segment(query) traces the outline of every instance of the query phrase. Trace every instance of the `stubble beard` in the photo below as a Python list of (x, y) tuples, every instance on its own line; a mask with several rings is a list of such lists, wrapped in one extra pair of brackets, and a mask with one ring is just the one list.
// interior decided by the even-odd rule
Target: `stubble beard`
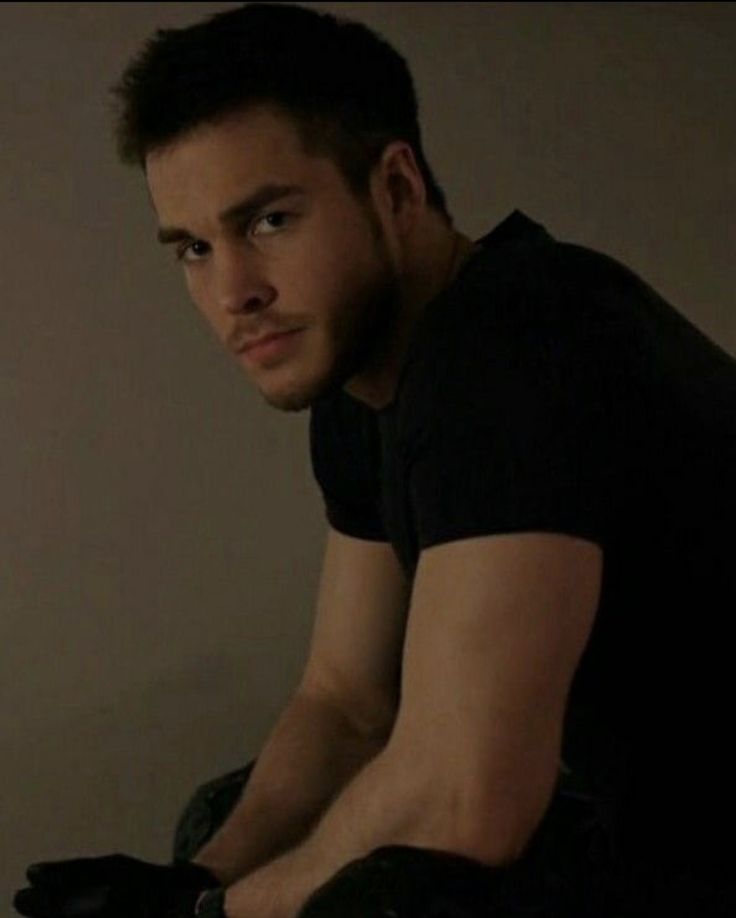
[(376, 246), (377, 266), (374, 274), (349, 301), (344, 303), (329, 330), (329, 343), (332, 353), (329, 365), (321, 375), (289, 391), (276, 393), (262, 392), (265, 401), (272, 407), (285, 412), (299, 412), (311, 407), (315, 401), (335, 394), (357, 375), (380, 366), (387, 353), (400, 316), (400, 286), (398, 278), (380, 246)]

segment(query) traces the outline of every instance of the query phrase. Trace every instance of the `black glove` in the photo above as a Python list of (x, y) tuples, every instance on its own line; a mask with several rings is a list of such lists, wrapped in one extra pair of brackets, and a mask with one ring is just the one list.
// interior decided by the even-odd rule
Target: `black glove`
[(16, 892), (13, 905), (19, 913), (30, 918), (193, 918), (197, 900), (204, 890), (219, 887), (219, 881), (204, 867), (188, 862), (176, 861), (170, 865), (151, 864), (125, 855), (115, 855), (35, 864), (29, 867), (26, 874), (31, 886)]

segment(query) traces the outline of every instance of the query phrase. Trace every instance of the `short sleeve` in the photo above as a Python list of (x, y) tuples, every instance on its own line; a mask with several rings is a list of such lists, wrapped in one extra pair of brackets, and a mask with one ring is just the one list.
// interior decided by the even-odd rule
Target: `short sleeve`
[(514, 296), (485, 319), (468, 311), (469, 320), (448, 337), (448, 346), (435, 359), (431, 387), (420, 400), (433, 406), (431, 411), (415, 411), (416, 423), (409, 425), (407, 468), (419, 550), (461, 538), (525, 531), (550, 531), (578, 536), (605, 546), (630, 497), (646, 424), (647, 400), (637, 368), (636, 335), (625, 313), (603, 299), (597, 301), (588, 286), (562, 282), (539, 269), (532, 279), (516, 285)]
[(334, 529), (352, 537), (376, 541), (387, 541), (381, 507), (381, 492), (380, 469), (381, 460), (380, 437), (371, 411), (342, 392), (318, 401), (311, 407), (310, 422), (310, 450), (313, 474), (322, 494), (327, 520)]
[(546, 531), (574, 535), (604, 545), (613, 520), (615, 504), (612, 500), (619, 482), (616, 473), (599, 468), (594, 471), (585, 468), (583, 441), (570, 432), (557, 431), (553, 441), (513, 436), (517, 432), (480, 425), (461, 429), (439, 425), (425, 439), (411, 467), (410, 478), (411, 497), (415, 512), (418, 547), (422, 549), (438, 544), (475, 536), (530, 531)]

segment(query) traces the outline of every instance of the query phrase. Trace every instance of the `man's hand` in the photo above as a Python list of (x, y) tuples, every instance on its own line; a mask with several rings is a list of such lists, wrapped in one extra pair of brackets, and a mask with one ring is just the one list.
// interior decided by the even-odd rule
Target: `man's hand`
[(30, 918), (192, 918), (195, 914), (195, 907), (203, 891), (219, 886), (218, 880), (204, 867), (186, 862), (176, 862), (170, 865), (150, 864), (125, 855), (115, 855), (36, 864), (28, 868), (27, 875), (30, 886), (17, 892), (13, 904), (19, 913)]

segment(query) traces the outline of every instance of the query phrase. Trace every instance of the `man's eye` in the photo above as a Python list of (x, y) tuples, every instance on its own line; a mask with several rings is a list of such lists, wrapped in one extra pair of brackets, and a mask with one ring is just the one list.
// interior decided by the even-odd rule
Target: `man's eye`
[(207, 244), (201, 241), (194, 240), (194, 241), (184, 244), (177, 248), (176, 253), (177, 260), (188, 263), (194, 262), (200, 260), (205, 253), (207, 248)]
[(285, 212), (280, 212), (277, 211), (264, 214), (256, 219), (253, 224), (253, 232), (257, 235), (271, 235), (283, 228), (284, 223), (288, 220), (291, 215)]

